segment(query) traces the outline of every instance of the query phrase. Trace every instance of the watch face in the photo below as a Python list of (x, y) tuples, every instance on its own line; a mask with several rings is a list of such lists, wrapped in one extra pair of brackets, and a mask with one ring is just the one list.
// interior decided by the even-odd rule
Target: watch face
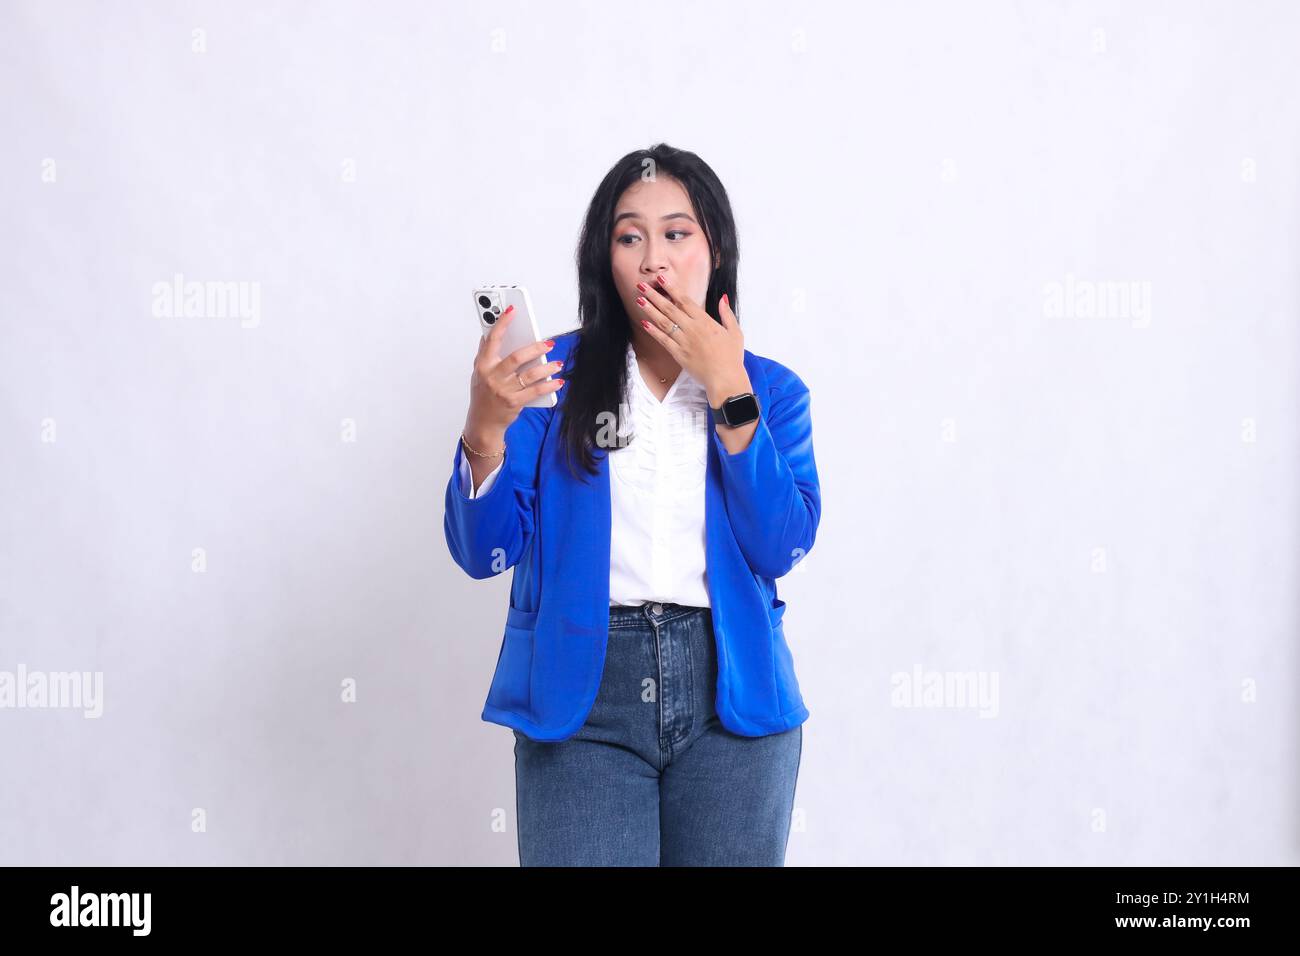
[(728, 399), (723, 405), (726, 420), (730, 423), (736, 425), (746, 424), (757, 419), (759, 415), (759, 409), (756, 397), (752, 395), (746, 395)]

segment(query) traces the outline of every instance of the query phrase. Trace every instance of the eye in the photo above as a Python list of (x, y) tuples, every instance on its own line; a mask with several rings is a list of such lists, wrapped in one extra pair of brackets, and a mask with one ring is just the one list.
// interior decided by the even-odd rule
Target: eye
[[(626, 246), (632, 243), (624, 240), (639, 240), (640, 237), (634, 234), (627, 234), (618, 237), (615, 241)], [(676, 235), (685, 238), (691, 235), (690, 231), (682, 230), (671, 230), (666, 234), (670, 237)]]

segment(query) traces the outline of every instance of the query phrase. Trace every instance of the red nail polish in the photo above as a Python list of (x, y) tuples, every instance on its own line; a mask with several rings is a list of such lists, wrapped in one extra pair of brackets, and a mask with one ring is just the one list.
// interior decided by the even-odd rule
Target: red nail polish
[(647, 299), (642, 296), (638, 296), (637, 301), (639, 305), (644, 306), (647, 304)]
[(508, 314), (513, 311), (514, 307), (512, 303), (502, 314), (503, 315)]
[(656, 277), (657, 282), (662, 285), (666, 285), (666, 280), (662, 274)]
[(549, 350), (555, 346), (554, 340), (547, 340), (545, 343), (548, 349)]
[(641, 324), (642, 324), (645, 329), (649, 330), (650, 326), (649, 322), (643, 319)]
[(637, 288), (643, 291), (647, 291), (647, 287), (645, 283), (638, 281), (637, 284)]
[(723, 298), (724, 303), (729, 307), (729, 298), (727, 293), (724, 293)]

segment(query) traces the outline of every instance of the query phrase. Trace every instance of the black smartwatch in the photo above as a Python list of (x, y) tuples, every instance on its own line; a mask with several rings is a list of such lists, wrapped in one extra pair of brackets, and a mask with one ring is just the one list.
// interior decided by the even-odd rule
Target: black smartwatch
[(759, 408), (756, 395), (751, 392), (729, 397), (717, 408), (711, 408), (718, 422), (728, 427), (738, 427), (759, 419)]

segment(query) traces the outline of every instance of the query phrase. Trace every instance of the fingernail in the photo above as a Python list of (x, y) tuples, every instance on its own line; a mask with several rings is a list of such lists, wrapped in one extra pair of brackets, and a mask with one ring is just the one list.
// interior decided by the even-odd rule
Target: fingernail
[(646, 320), (642, 320), (642, 324), (645, 329), (649, 330), (650, 326), (649, 322)]
[(502, 314), (503, 316), (513, 311), (514, 307), (512, 303)]
[(647, 304), (647, 299), (642, 296), (638, 296), (637, 301), (639, 305), (644, 306)]
[(657, 282), (662, 285), (666, 285), (666, 280), (662, 274), (661, 274), (656, 277)]
[(723, 298), (724, 303), (728, 305), (729, 308), (729, 298), (727, 293), (724, 293)]
[(548, 349), (548, 350), (554, 347), (555, 343), (554, 340), (547, 340), (545, 343)]

